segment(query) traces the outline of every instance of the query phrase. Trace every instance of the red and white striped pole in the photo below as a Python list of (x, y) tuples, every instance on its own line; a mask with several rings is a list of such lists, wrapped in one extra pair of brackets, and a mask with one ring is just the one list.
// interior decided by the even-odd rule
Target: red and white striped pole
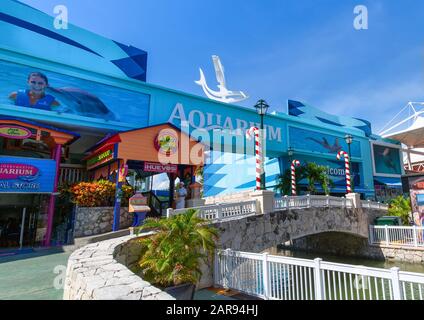
[(296, 179), (295, 168), (300, 166), (300, 161), (296, 160), (293, 160), (291, 164), (291, 192), (293, 196), (295, 196), (297, 195), (296, 188)]
[(349, 156), (347, 152), (343, 151), (339, 151), (339, 152), (337, 155), (337, 159), (340, 160), (340, 159), (343, 155), (345, 162), (345, 169), (346, 179), (347, 193), (351, 193), (351, 176), (350, 169)]
[(256, 188), (257, 190), (261, 190), (261, 175), (263, 171), (262, 164), (262, 148), (259, 135), (259, 128), (255, 127), (252, 127), (246, 131), (246, 138), (250, 140), (254, 134), (255, 139), (255, 143), (256, 163)]

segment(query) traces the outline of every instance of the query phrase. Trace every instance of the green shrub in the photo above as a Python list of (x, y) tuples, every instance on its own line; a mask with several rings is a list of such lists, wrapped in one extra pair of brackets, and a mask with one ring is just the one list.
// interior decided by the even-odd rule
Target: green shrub
[(390, 215), (400, 217), (404, 225), (408, 225), (409, 223), (411, 210), (410, 199), (400, 195), (390, 201), (389, 207), (388, 211)]
[(162, 287), (166, 287), (189, 283), (196, 284), (201, 276), (200, 264), (202, 260), (207, 262), (209, 257), (213, 254), (218, 233), (216, 229), (205, 223), (206, 221), (197, 216), (197, 210), (189, 209), (183, 214), (177, 215), (170, 218), (154, 219), (150, 218), (146, 220), (144, 225), (138, 230), (153, 229), (157, 231), (154, 235), (141, 239), (142, 250), (140, 259), (138, 264), (145, 280)]

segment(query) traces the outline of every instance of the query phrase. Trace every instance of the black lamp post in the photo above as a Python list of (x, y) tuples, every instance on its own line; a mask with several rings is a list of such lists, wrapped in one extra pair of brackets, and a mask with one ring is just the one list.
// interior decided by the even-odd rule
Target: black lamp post
[[(262, 167), (264, 168), (265, 166), (263, 162), (264, 160), (263, 149), (263, 135), (264, 123), (263, 119), (266, 114), (269, 107), (265, 100), (261, 99), (254, 106), (261, 119), (261, 124), (260, 128), (261, 132), (261, 140), (262, 138), (261, 144), (262, 148), (261, 152), (262, 156)], [(265, 190), (265, 169), (263, 169), (263, 171), (261, 175), (261, 190)]]
[[(349, 165), (350, 169), (352, 173), (352, 178), (353, 176), (353, 169), (351, 165), (351, 145), (353, 140), (353, 136), (349, 134), (345, 135), (345, 142), (347, 143), (348, 147)], [(354, 191), (354, 179), (352, 179), (351, 187), (352, 191), (353, 193)]]

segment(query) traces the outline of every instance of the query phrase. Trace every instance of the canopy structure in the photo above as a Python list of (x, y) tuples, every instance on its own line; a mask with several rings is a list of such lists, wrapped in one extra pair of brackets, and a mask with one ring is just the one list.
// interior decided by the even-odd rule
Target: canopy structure
[(418, 169), (424, 169), (424, 166), (418, 165), (424, 161), (424, 151), (419, 149), (424, 148), (424, 102), (409, 102), (382, 130), (379, 134), (385, 138), (396, 140), (407, 146), (403, 150), (406, 155), (405, 161), (407, 164), (406, 169), (410, 171), (415, 171)]

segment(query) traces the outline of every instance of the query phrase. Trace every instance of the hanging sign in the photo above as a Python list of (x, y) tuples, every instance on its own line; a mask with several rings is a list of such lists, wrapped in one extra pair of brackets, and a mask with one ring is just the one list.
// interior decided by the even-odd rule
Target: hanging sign
[(118, 171), (119, 176), (118, 178), (118, 182), (125, 182), (127, 174), (128, 174), (128, 166), (126, 165), (124, 165), (120, 167)]
[(147, 172), (169, 173), (177, 173), (178, 169), (178, 165), (172, 164), (165, 164), (149, 162), (144, 162), (144, 171)]
[(22, 127), (14, 125), (0, 125), (0, 136), (7, 138), (16, 139), (20, 139), (22, 140), (28, 138), (32, 136), (32, 132), (29, 129)]

